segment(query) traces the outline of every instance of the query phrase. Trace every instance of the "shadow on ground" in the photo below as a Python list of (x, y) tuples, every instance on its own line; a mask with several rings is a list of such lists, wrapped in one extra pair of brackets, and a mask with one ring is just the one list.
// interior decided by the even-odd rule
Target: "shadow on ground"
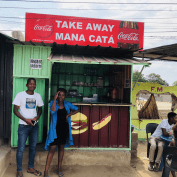
[[(147, 149), (146, 148), (146, 142), (139, 142), (138, 147), (138, 157), (134, 159), (132, 159), (131, 164), (130, 166), (103, 166), (99, 165), (93, 166), (81, 166), (77, 165), (73, 166), (63, 166), (63, 169), (64, 177), (160, 177), (162, 176), (162, 172), (152, 172), (148, 171), (148, 164), (149, 162), (146, 156)], [(10, 164), (12, 165), (9, 165), (3, 177), (15, 177), (16, 175), (16, 165), (14, 164)], [(49, 177), (58, 177), (57, 173), (56, 172), (56, 166), (51, 166), (49, 173)], [(23, 165), (23, 171), (24, 177), (34, 177), (34, 175), (26, 173), (27, 165)], [(44, 171), (44, 166), (42, 165), (36, 165), (35, 168), (43, 173)], [(43, 176), (44, 175), (40, 176), (43, 177)], [(170, 176), (171, 177), (171, 173)]]

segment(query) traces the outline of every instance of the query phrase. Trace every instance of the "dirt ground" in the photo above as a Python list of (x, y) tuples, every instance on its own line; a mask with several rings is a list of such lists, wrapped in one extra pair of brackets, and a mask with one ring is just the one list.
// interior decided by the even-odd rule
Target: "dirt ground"
[[(104, 166), (63, 166), (63, 169), (64, 177), (160, 177), (162, 176), (162, 172), (151, 172), (147, 170), (148, 164), (148, 160), (146, 157), (146, 153), (147, 151), (146, 146), (146, 142), (142, 141), (138, 143), (138, 158), (132, 160), (131, 162), (131, 166), (126, 166), (128, 167), (122, 166), (110, 166), (112, 167)], [(4, 177), (15, 177), (16, 171), (16, 166), (12, 164), (8, 168), (3, 176)], [(56, 167), (55, 166), (51, 166), (49, 173), (49, 177), (56, 177), (58, 176), (55, 171)], [(26, 173), (27, 165), (23, 165), (23, 171), (24, 177), (31, 177), (35, 175), (33, 175)], [(34, 167), (39, 170), (43, 173), (44, 169), (44, 166), (38, 166), (40, 165)], [(171, 173), (170, 176), (171, 177)]]
[(137, 152), (138, 152), (137, 156), (139, 156), (135, 159), (132, 159), (131, 164), (131, 168), (134, 168), (135, 172), (136, 170), (137, 176), (137, 177), (141, 176), (142, 177), (160, 177), (162, 176), (162, 172), (161, 171), (157, 172), (154, 172), (148, 171), (147, 167), (148, 169), (149, 159), (147, 157), (147, 145), (145, 141), (139, 141), (138, 146)]

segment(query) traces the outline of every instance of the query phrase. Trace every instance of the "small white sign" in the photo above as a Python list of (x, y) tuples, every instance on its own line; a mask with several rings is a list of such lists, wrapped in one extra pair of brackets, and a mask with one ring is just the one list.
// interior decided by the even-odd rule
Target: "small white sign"
[(31, 69), (42, 69), (42, 59), (30, 59), (30, 65)]

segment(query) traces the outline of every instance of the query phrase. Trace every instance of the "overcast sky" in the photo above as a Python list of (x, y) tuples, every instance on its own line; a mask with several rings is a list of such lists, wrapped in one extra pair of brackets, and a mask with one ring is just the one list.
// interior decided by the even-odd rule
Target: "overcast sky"
[[(160, 46), (177, 43), (177, 0), (140, 0), (111, 0), (107, 1), (103, 0), (64, 0), (43, 0), (41, 3), (41, 0), (26, 0), (20, 1), (4, 0), (0, 0), (0, 31), (10, 36), (13, 30), (18, 30), (24, 33), (25, 31), (25, 12), (46, 14), (70, 16), (85, 17), (105, 19), (110, 19), (128, 21), (137, 21), (145, 23), (144, 40), (144, 49), (147, 49)], [(146, 75), (153, 73), (160, 74), (162, 78), (167, 81), (170, 85), (177, 80), (177, 72), (176, 68), (177, 64), (176, 62), (170, 62), (154, 61), (150, 67), (144, 69), (143, 74)], [(134, 68), (134, 70), (142, 68), (139, 66)], [(99, 9), (105, 9), (103, 10), (97, 10)]]

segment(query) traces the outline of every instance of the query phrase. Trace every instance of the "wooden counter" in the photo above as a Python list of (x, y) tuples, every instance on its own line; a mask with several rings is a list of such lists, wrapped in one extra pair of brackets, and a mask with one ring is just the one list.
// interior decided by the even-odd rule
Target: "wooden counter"
[(74, 105), (87, 106), (135, 106), (133, 104), (129, 103), (71, 103)]
[[(130, 121), (130, 111), (132, 104), (124, 103), (106, 103), (102, 102), (98, 103), (86, 103), (80, 102), (82, 103), (72, 103), (75, 105), (79, 108), (79, 112), (82, 114), (78, 116), (76, 123), (77, 122), (81, 127), (83, 120), (87, 127), (76, 130), (73, 130), (73, 136), (74, 146), (77, 147), (96, 147), (105, 148), (112, 147), (127, 148), (129, 147), (129, 143)], [(105, 120), (109, 115), (109, 121)], [(95, 128), (94, 125), (99, 125)], [(111, 115), (111, 120), (110, 118)]]

